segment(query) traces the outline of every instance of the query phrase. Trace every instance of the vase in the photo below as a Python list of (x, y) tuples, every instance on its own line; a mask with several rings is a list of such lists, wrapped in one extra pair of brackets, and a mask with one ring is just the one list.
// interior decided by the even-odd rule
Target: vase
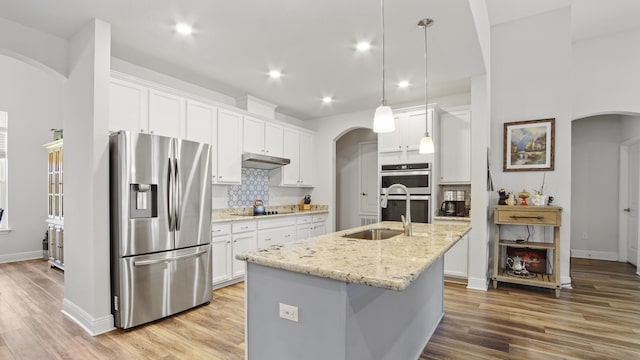
[(546, 195), (539, 195), (533, 194), (535, 195), (531, 195), (531, 201), (533, 204), (534, 205), (538, 206), (542, 206), (546, 204)]

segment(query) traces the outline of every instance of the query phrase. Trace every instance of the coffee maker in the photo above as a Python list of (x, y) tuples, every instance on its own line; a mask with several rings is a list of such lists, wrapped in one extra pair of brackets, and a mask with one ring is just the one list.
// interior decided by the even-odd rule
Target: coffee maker
[(444, 200), (441, 205), (440, 212), (442, 216), (453, 216), (462, 217), (466, 216), (465, 198), (466, 192), (463, 190), (445, 190), (444, 193)]

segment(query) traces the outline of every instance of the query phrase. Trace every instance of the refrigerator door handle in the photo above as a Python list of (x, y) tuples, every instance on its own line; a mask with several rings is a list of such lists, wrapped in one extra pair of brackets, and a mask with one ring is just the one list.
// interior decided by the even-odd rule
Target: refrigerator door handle
[(196, 257), (207, 252), (207, 250), (201, 250), (194, 253), (167, 258), (148, 260), (146, 260), (134, 261), (134, 266), (143, 266), (155, 264), (165, 262), (172, 262), (178, 260), (194, 257)]
[(175, 193), (174, 195), (175, 190), (174, 181), (174, 172), (172, 162), (172, 158), (168, 158), (168, 177), (167, 181), (168, 195), (167, 193), (168, 199), (167, 203), (168, 205), (169, 231), (173, 232), (175, 229), (174, 206), (175, 207), (174, 201)]
[(181, 216), (182, 200), (181, 191), (182, 193), (181, 179), (178, 164), (178, 160), (174, 157), (174, 165), (175, 171), (174, 169), (175, 183), (174, 181), (175, 187), (175, 198), (176, 196), (175, 205), (175, 230), (178, 231), (180, 230)]

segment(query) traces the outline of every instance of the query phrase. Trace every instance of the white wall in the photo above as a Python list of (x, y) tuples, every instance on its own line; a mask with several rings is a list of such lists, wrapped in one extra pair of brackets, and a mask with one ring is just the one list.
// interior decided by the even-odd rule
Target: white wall
[[(370, 129), (355, 129), (342, 136), (336, 143), (336, 201), (337, 205), (336, 210), (336, 230), (342, 230), (360, 226), (360, 152), (359, 143), (366, 141), (372, 141), (377, 143), (377, 134)], [(373, 174), (368, 175), (376, 178), (378, 175), (377, 168), (373, 168)], [(377, 151), (374, 156), (377, 158)]]
[(601, 115), (573, 121), (572, 128), (572, 191), (571, 246), (572, 256), (616, 261), (618, 257), (618, 212), (619, 166), (619, 147), (621, 135), (621, 115)]
[(65, 138), (65, 273), (63, 311), (93, 336), (113, 329), (113, 318), (111, 314), (110, 287), (109, 178), (108, 128), (111, 30), (110, 25), (99, 20), (93, 20), (70, 39), (69, 52), (69, 78), (67, 84), (67, 105), (64, 123)]
[(42, 145), (53, 140), (50, 128), (62, 128), (63, 120), (63, 99), (65, 80), (54, 73), (10, 57), (0, 54), (0, 110), (8, 112), (9, 134), (8, 164), (9, 168), (9, 208), (7, 212), (11, 232), (0, 235), (0, 262), (42, 257), (42, 240), (47, 227), (44, 221), (47, 216), (47, 152)]
[(47, 70), (66, 76), (67, 72), (67, 44), (66, 40), (53, 36), (5, 19), (0, 17), (0, 54), (5, 54), (19, 59), (22, 61)]
[(588, 116), (609, 113), (640, 113), (640, 103), (638, 95), (640, 91), (640, 47), (635, 44), (640, 43), (640, 29), (578, 42), (573, 45), (572, 67), (572, 97), (573, 119), (583, 118)]
[(555, 203), (563, 207), (563, 223), (561, 229), (560, 260), (561, 282), (570, 284), (569, 263), (571, 215), (571, 102), (570, 89), (571, 53), (571, 12), (569, 6), (512, 22), (494, 26), (491, 33), (491, 116), (492, 120), (491, 141), (494, 182), (495, 187), (517, 192), (523, 189), (539, 189), (542, 178), (542, 172), (502, 172), (503, 124), (507, 122), (548, 118), (555, 118), (555, 170), (547, 173), (546, 177), (545, 192), (555, 197)]
[(621, 125), (621, 136), (620, 140), (623, 141), (628, 140), (635, 137), (640, 136), (640, 116), (625, 116), (620, 117)]

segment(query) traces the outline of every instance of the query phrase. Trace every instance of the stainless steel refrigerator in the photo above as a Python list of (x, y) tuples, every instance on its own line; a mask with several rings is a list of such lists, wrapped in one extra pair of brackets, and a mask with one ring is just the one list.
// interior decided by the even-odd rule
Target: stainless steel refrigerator
[(129, 328), (177, 313), (210, 301), (212, 296), (211, 270), (211, 152), (210, 145), (172, 138), (124, 131), (110, 135), (110, 180), (111, 270), (112, 310), (117, 328)]

